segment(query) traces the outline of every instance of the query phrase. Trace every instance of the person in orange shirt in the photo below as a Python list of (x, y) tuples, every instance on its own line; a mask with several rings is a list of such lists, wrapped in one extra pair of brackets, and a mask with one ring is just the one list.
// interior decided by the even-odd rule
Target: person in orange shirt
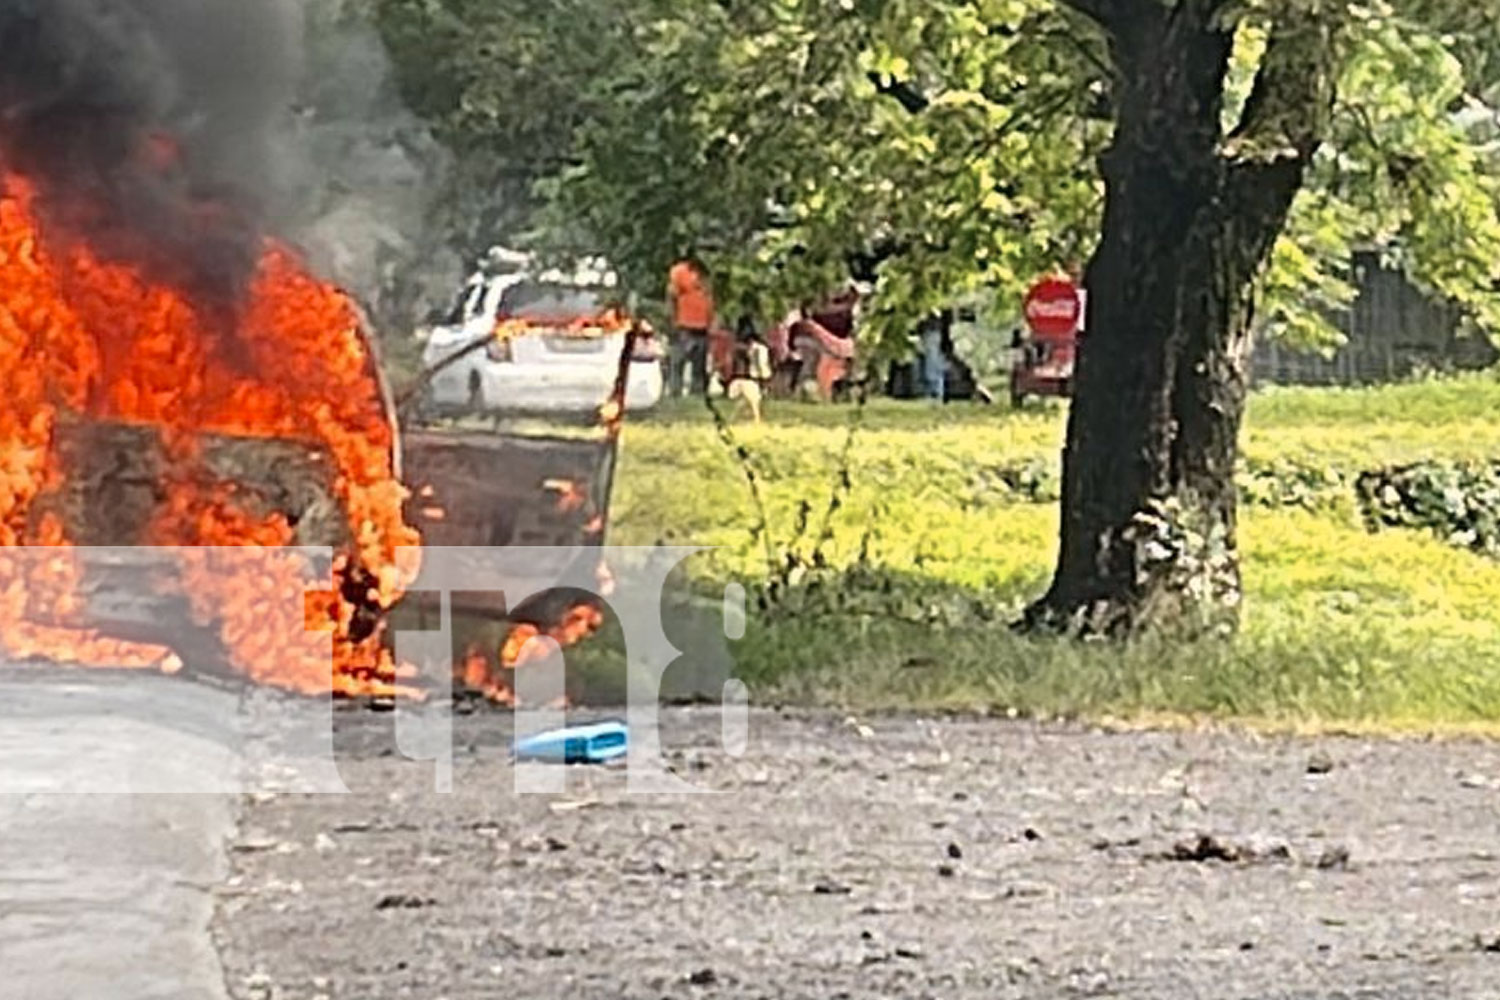
[(668, 280), (668, 301), (672, 319), (672, 343), (666, 360), (668, 391), (673, 398), (681, 396), (683, 388), (683, 369), (685, 365), (690, 369), (691, 390), (694, 395), (706, 395), (708, 388), (708, 349), (709, 333), (715, 318), (715, 305), (706, 268), (696, 256), (686, 255), (670, 269)]

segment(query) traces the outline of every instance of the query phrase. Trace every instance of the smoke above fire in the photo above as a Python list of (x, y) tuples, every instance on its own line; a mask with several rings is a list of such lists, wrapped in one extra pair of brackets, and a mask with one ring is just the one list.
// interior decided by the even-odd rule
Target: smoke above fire
[(302, 247), (318, 270), (367, 302), (377, 297), (388, 272), (420, 247), (429, 193), (437, 189), (441, 150), (396, 99), (379, 39), (341, 0), (0, 0), (0, 166), (33, 179), (49, 238), (77, 238), (202, 297), (236, 300), (253, 276), (265, 237), (274, 234)]

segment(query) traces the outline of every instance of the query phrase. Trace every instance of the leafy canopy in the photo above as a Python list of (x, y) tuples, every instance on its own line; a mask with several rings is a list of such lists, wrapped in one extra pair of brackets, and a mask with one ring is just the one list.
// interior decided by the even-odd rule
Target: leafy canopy
[[(1113, 80), (1108, 42), (1092, 21), (1059, 0), (444, 0), (373, 0), (411, 100), (473, 168), (472, 175), (501, 178), (509, 217), (528, 219), (534, 238), (561, 249), (605, 251), (638, 291), (656, 294), (667, 263), (686, 248), (700, 249), (718, 274), (728, 305), (770, 315), (843, 280), (852, 259), (878, 280), (872, 323), (896, 342), (931, 308), (977, 292), (1010, 307), (1038, 272), (1082, 264), (1098, 236), (1103, 199), (1096, 159), (1110, 142)], [(1274, 334), (1303, 344), (1329, 345), (1339, 337), (1328, 315), (1353, 297), (1351, 251), (1379, 246), (1433, 292), (1460, 303), (1480, 328), (1500, 332), (1500, 183), (1500, 30), (1478, 5), (1448, 0), (1340, 1), (1339, 96), (1331, 132), (1264, 277), (1262, 314)], [(1237, 35), (1225, 113), (1226, 137), (1248, 96), (1271, 29), (1292, 5), (1337, 0), (1245, 0), (1230, 12)]]

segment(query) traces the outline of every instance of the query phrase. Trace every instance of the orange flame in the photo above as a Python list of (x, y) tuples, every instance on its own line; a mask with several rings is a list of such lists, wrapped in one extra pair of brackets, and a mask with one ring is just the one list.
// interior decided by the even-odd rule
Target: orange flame
[(458, 672), (459, 679), (465, 688), (499, 704), (516, 705), (517, 701), (513, 679), (516, 670), (544, 659), (549, 651), (547, 644), (531, 642), (540, 637), (550, 638), (561, 648), (567, 648), (580, 642), (598, 630), (603, 624), (603, 613), (594, 603), (584, 602), (570, 607), (557, 624), (545, 629), (529, 623), (514, 624), (498, 652), (498, 660), (488, 654), (479, 646), (470, 646)]
[(515, 669), (543, 658), (547, 655), (547, 645), (539, 643), (533, 645), (531, 640), (544, 636), (553, 640), (563, 649), (574, 645), (595, 632), (603, 623), (603, 613), (594, 603), (582, 602), (570, 608), (559, 623), (544, 630), (532, 624), (518, 624), (511, 631), (501, 649), (500, 664), (507, 669)]
[(522, 336), (541, 333), (553, 336), (562, 336), (584, 338), (595, 338), (622, 332), (630, 327), (630, 319), (620, 310), (609, 308), (596, 316), (575, 318), (554, 322), (543, 315), (532, 315), (502, 318), (497, 321), (493, 333), (496, 339), (503, 341)]
[[(137, 267), (98, 257), (89, 246), (45, 232), (34, 209), (35, 189), (24, 177), (0, 174), (0, 378), (0, 546), (69, 544), (57, 519), (30, 517), (32, 501), (68, 476), (55, 455), (53, 435), (61, 414), (158, 427), (172, 459), (166, 498), (142, 540), (154, 545), (244, 547), (257, 572), (225, 574), (209, 551), (181, 555), (180, 578), (196, 619), (215, 621), (235, 667), (252, 679), (305, 693), (388, 694), (400, 692), (398, 673), (369, 619), (393, 604), (413, 567), (398, 567), (397, 551), (420, 541), (401, 516), (404, 492), (393, 470), (393, 436), (352, 302), (338, 290), (311, 277), (288, 248), (267, 244), (245, 301), (234, 313), (208, 314), (179, 289), (150, 282)], [(304, 635), (300, 622), (274, 609), (276, 595), (302, 591), (293, 555), (284, 550), (295, 534), (282, 517), (254, 517), (236, 506), (231, 484), (215, 481), (199, 461), (197, 443), (205, 433), (304, 441), (326, 450), (335, 472), (333, 494), (344, 508), (353, 541), (332, 593), (311, 596), (309, 617), (325, 632)], [(62, 555), (46, 576), (18, 574), (16, 561), (0, 561), (0, 634), (10, 655), (37, 656), (78, 663), (181, 669), (175, 655), (158, 647), (136, 647), (56, 626), (76, 592), (78, 568)]]
[(493, 662), (483, 649), (477, 645), (469, 647), (462, 666), (461, 681), (465, 689), (478, 693), (488, 700), (500, 705), (515, 706), (517, 701), (513, 687), (506, 672), (495, 669)]
[(569, 513), (582, 509), (589, 499), (579, 486), (577, 482), (569, 479), (548, 479), (543, 484), (543, 489), (557, 494), (556, 508), (560, 512)]

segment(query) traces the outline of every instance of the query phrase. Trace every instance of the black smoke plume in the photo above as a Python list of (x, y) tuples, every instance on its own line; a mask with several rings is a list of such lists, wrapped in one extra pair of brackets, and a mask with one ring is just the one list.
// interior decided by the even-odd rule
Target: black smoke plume
[(102, 256), (126, 260), (217, 305), (236, 301), (253, 271), (267, 235), (283, 237), (304, 249), (319, 269), (364, 299), (378, 295), (378, 283), (425, 244), (426, 194), (436, 187), (442, 156), (425, 129), (399, 106), (377, 37), (342, 0), (0, 0), (0, 172), (19, 173), (35, 187), (48, 240), (85, 240)]
[(269, 153), (275, 121), (292, 102), (299, 74), (299, 9), (291, 0), (0, 0), (0, 167), (22, 175), (36, 187), (48, 239), (84, 239), (105, 256), (128, 259), (160, 277), (216, 299), (234, 298), (254, 268), (275, 182)]

